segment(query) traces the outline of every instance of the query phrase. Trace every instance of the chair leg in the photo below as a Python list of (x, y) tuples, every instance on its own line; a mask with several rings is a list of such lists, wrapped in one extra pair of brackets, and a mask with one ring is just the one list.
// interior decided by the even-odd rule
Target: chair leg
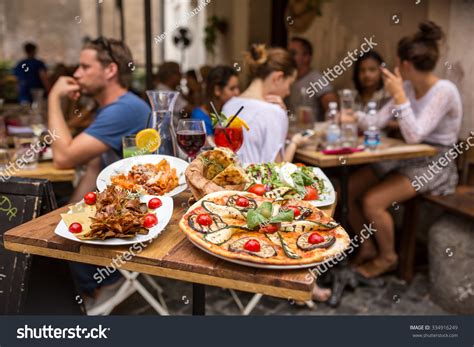
[(414, 274), (415, 253), (416, 241), (416, 236), (419, 214), (420, 197), (415, 197), (405, 203), (405, 210), (403, 219), (403, 225), (400, 237), (401, 237), (399, 256), (399, 277), (408, 283), (412, 281)]

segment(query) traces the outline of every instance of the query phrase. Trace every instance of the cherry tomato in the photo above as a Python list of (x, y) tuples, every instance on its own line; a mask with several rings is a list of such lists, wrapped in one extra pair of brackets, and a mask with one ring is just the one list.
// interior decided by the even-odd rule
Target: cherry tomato
[(275, 223), (273, 224), (268, 224), (260, 228), (261, 231), (267, 233), (272, 233), (278, 231), (280, 229), (281, 223)]
[(78, 233), (82, 232), (82, 225), (79, 223), (76, 222), (72, 223), (69, 227), (69, 231), (72, 233)]
[(84, 195), (84, 200), (87, 205), (94, 205), (96, 203), (97, 197), (95, 192), (90, 192)]
[(249, 205), (250, 204), (248, 199), (244, 197), (238, 197), (236, 201), (236, 205), (242, 207), (248, 207)]
[(199, 215), (196, 220), (198, 224), (205, 226), (209, 226), (211, 225), (213, 221), (210, 215), (206, 213)]
[(319, 234), (320, 233), (315, 232), (311, 234), (310, 235), (308, 238), (308, 242), (311, 244), (318, 244), (324, 242), (324, 237)]
[(302, 167), (307, 166), (305, 164), (301, 163), (296, 163), (295, 165), (299, 167)]
[(306, 194), (303, 199), (304, 200), (317, 200), (318, 198), (318, 193), (317, 189), (316, 189), (311, 186), (305, 186)]
[(158, 219), (156, 216), (156, 215), (149, 213), (151, 214), (147, 214), (144, 218), (143, 225), (145, 228), (150, 228), (154, 226), (158, 223)]
[(288, 206), (288, 208), (287, 206), (288, 210), (292, 210), (294, 214), (294, 217), (298, 217), (301, 213), (299, 209), (295, 206)]
[(253, 184), (248, 190), (248, 191), (257, 195), (262, 196), (265, 194), (266, 190), (264, 185), (262, 184)]
[(259, 240), (251, 239), (244, 244), (244, 249), (253, 252), (259, 252), (261, 248), (260, 243), (257, 241)]
[(158, 198), (153, 198), (148, 201), (148, 207), (151, 209), (156, 209), (162, 206), (162, 201)]

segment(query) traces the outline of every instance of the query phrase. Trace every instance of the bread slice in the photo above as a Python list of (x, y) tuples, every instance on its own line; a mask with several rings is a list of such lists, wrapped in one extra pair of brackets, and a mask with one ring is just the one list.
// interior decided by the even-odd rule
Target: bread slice
[(248, 182), (248, 177), (244, 169), (239, 166), (234, 165), (236, 164), (232, 164), (227, 166), (224, 170), (212, 179), (212, 182), (220, 186), (231, 185), (235, 185), (243, 183)]

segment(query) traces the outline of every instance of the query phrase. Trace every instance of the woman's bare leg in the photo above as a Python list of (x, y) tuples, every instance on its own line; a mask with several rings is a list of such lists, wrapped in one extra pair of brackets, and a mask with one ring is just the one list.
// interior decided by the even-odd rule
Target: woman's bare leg
[(375, 236), (379, 251), (377, 257), (357, 267), (357, 271), (368, 278), (377, 276), (393, 269), (397, 265), (398, 257), (395, 251), (394, 230), (394, 224), (392, 216), (387, 210), (394, 202), (399, 203), (403, 202), (412, 198), (417, 194), (410, 181), (407, 177), (399, 174), (395, 174), (389, 176), (380, 183), (368, 191), (363, 198), (363, 207), (364, 215), (369, 222), (373, 222), (373, 227), (376, 231)]
[[(379, 181), (371, 168), (368, 166), (363, 168), (362, 168), (350, 176), (348, 188), (349, 210), (348, 218), (350, 226), (354, 234), (359, 234), (366, 222), (359, 200), (365, 192), (378, 183)], [(357, 255), (353, 262), (354, 265), (358, 265), (376, 256), (377, 252), (374, 242), (371, 238), (367, 238), (364, 242), (360, 244)]]

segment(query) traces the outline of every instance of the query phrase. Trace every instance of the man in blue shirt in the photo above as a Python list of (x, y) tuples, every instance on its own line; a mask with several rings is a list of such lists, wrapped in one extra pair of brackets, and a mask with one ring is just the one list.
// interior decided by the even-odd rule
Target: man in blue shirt
[(41, 89), (48, 91), (50, 86), (47, 76), (47, 68), (43, 61), (36, 59), (37, 47), (34, 43), (27, 43), (23, 46), (27, 57), (19, 62), (14, 69), (14, 74), (17, 78), (19, 83), (19, 102), (32, 102), (32, 95), (31, 93), (32, 89)]
[[(122, 157), (122, 136), (134, 134), (145, 128), (150, 110), (147, 103), (135, 95), (128, 91), (132, 80), (132, 72), (128, 64), (133, 61), (130, 50), (123, 42), (111, 39), (100, 38), (93, 41), (87, 42), (80, 54), (79, 66), (72, 77), (60, 77), (51, 90), (48, 99), (48, 112), (49, 128), (55, 130), (58, 137), (52, 144), (54, 166), (61, 169), (72, 168), (81, 165), (88, 164), (99, 169)], [(99, 106), (95, 120), (86, 130), (73, 138), (65, 120), (61, 105), (61, 99), (68, 97), (76, 100), (82, 94), (87, 95), (95, 99)], [(99, 294), (104, 285), (109, 286), (116, 282), (121, 277), (118, 271), (113, 272), (111, 276), (99, 283), (93, 278), (98, 269), (94, 266), (74, 263), (72, 267), (82, 291), (96, 300), (95, 304), (99, 304)], [(91, 179), (89, 184), (81, 185), (84, 193), (95, 189), (95, 179)], [(100, 159), (103, 165), (96, 165)], [(95, 301), (85, 299), (86, 303)], [(97, 175), (89, 175), (90, 179)]]

